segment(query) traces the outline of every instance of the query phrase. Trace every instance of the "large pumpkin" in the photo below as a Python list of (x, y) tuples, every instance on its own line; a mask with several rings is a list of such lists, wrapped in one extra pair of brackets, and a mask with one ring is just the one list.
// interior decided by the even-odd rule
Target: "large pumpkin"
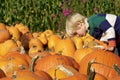
[(75, 74), (75, 75), (64, 78), (60, 79), (61, 80), (88, 80), (88, 76), (84, 74), (82, 74), (78, 73), (80, 74)]
[(76, 61), (77, 62), (79, 63), (83, 57), (92, 52), (93, 50), (93, 48), (80, 48), (76, 50), (73, 56), (73, 57)]
[(27, 80), (25, 79), (32, 80), (50, 80), (52, 79), (48, 79), (43, 76), (39, 76), (34, 73), (34, 72), (27, 70), (19, 70), (14, 73), (12, 74), (14, 74), (13, 79), (14, 80)]
[(66, 78), (70, 76), (72, 76), (79, 73), (77, 70), (70, 66), (64, 65), (57, 65), (52, 67), (46, 71), (52, 78), (58, 80), (62, 78)]
[(83, 58), (79, 63), (80, 66), (79, 71), (80, 73), (87, 74), (87, 70), (88, 64), (91, 60), (92, 64), (91, 67), (95, 69), (96, 72), (103, 75), (109, 80), (111, 79), (109, 78), (113, 78), (119, 75), (117, 73), (113, 68), (114, 63), (115, 64), (119, 65), (117, 66), (120, 67), (120, 58), (114, 53), (107, 51), (106, 51), (99, 49), (95, 49), (95, 50)]
[(72, 58), (67, 56), (61, 55), (49, 55), (47, 56), (43, 57), (45, 58), (38, 59), (35, 63), (34, 68), (35, 72), (37, 70), (41, 70), (45, 71), (52, 67), (57, 65), (62, 64), (68, 65), (78, 70), (79, 66), (77, 62)]
[(29, 63), (24, 59), (19, 56), (18, 57), (16, 56), (9, 56), (11, 57), (1, 58), (0, 61), (0, 68), (5, 72), (6, 76), (7, 76), (11, 77), (13, 73), (14, 72), (18, 70), (22, 70), (30, 68), (29, 67)]

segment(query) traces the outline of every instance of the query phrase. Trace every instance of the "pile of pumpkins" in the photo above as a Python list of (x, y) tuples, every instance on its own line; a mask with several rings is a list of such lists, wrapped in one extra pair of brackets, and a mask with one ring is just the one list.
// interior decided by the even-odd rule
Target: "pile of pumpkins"
[[(108, 45), (105, 43), (95, 39), (87, 33), (86, 36), (82, 37), (78, 37), (77, 35), (73, 37), (69, 37), (66, 33), (63, 32), (59, 33), (55, 33), (51, 30), (46, 30), (42, 32), (30, 32), (29, 28), (23, 24), (21, 23), (9, 26), (2, 23), (0, 23), (0, 80), (120, 80), (120, 57), (115, 54), (115, 53), (107, 51), (100, 49), (100, 47), (105, 47)], [(97, 46), (99, 47), (94, 47)]]

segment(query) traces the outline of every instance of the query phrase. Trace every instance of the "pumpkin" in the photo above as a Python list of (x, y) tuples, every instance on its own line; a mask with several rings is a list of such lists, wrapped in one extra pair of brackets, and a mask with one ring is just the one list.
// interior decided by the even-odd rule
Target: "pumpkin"
[(14, 71), (28, 69), (29, 67), (29, 63), (25, 60), (22, 58), (18, 56), (19, 57), (15, 56), (11, 56), (6, 58), (1, 58), (0, 61), (0, 68), (5, 72), (6, 76), (11, 77)]
[(76, 50), (73, 56), (73, 57), (76, 61), (77, 62), (79, 63), (83, 57), (90, 53), (95, 49), (92, 48), (80, 48)]
[(94, 80), (108, 80), (105, 76), (98, 73), (95, 73)]
[(48, 79), (42, 76), (39, 76), (34, 73), (34, 72), (27, 70), (19, 70), (15, 72), (14, 72), (12, 77), (13, 79), (14, 80), (27, 80), (25, 79), (32, 80), (50, 80), (52, 79)]
[(82, 37), (77, 36), (73, 36), (75, 37), (72, 37), (72, 39), (76, 47), (76, 49), (82, 48), (84, 44), (83, 41)]
[(56, 44), (59, 42), (60, 38), (61, 37), (55, 34), (53, 35), (51, 35), (48, 40), (48, 48), (50, 49), (54, 49)]
[(33, 32), (32, 34), (34, 38), (38, 38), (41, 32)]
[(48, 42), (46, 34), (42, 32), (41, 34), (40, 32), (40, 36), (39, 34), (38, 38), (42, 43), (43, 45), (47, 45)]
[(38, 52), (40, 51), (36, 52), (33, 54), (29, 54), (29, 56), (33, 58), (33, 57), (38, 56), (39, 56), (39, 60), (40, 59), (46, 56), (51, 55), (51, 52), (46, 51)]
[(74, 43), (71, 38), (65, 36), (63, 39), (62, 37), (60, 41), (59, 39), (59, 41), (55, 46), (55, 53), (58, 53), (59, 55), (59, 53), (63, 55), (73, 57), (73, 55), (76, 49)]
[(7, 55), (3, 56), (3, 58), (18, 57), (19, 57), (24, 60), (29, 64), (30, 64), (32, 58), (27, 54), (26, 53), (22, 54), (19, 52), (8, 52)]
[(50, 36), (54, 34), (52, 30), (48, 29), (43, 32), (46, 36), (47, 40), (48, 40)]
[[(34, 69), (35, 71), (40, 70), (46, 71), (47, 70), (52, 67), (57, 65), (62, 64), (68, 65), (75, 68), (77, 71), (79, 68), (79, 66), (77, 62), (72, 58), (67, 56), (61, 55), (50, 55), (46, 56), (40, 59), (36, 60), (34, 67)], [(41, 66), (41, 64), (42, 64), (42, 65)]]
[(32, 38), (29, 42), (29, 48), (30, 48), (35, 45), (37, 46), (41, 46), (43, 49), (43, 45), (41, 41), (37, 38)]
[(4, 72), (1, 68), (0, 70), (0, 78), (6, 77), (5, 73)]
[(29, 33), (30, 32), (28, 27), (22, 24), (23, 23), (17, 23), (19, 24), (15, 24), (14, 28), (15, 26), (22, 34)]
[(7, 28), (9, 32), (12, 36), (11, 39), (18, 40), (20, 40), (21, 33), (20, 32), (16, 27), (12, 26), (8, 26)]
[(6, 25), (2, 23), (0, 23), (0, 43), (5, 41), (11, 38), (11, 36), (7, 28), (6, 29)]
[(88, 76), (84, 74), (82, 74), (78, 73), (80, 74), (75, 74), (75, 75), (64, 78), (60, 79), (61, 80), (88, 80)]
[(80, 73), (87, 74), (87, 70), (88, 64), (90, 61), (92, 63), (91, 67), (95, 69), (95, 73), (96, 72), (103, 75), (109, 80), (111, 79), (109, 78), (113, 78), (119, 75), (117, 73), (113, 68), (114, 63), (115, 64), (119, 65), (117, 66), (120, 67), (120, 60), (119, 55), (118, 57), (115, 53), (107, 51), (106, 51), (99, 49), (94, 49), (96, 50), (92, 50), (94, 51), (92, 52), (83, 58), (79, 63), (80, 66), (79, 71)]
[[(66, 78), (60, 79), (61, 80), (88, 80), (88, 75), (83, 74), (79, 73), (77, 74), (76, 74), (72, 76), (70, 76)], [(95, 74), (92, 80), (106, 80), (108, 79), (103, 76), (103, 75), (96, 73)], [(91, 80), (90, 78), (89, 80)]]
[(52, 78), (47, 72), (43, 71), (35, 71), (34, 73), (39, 76), (41, 76), (45, 78), (47, 79), (45, 80), (54, 80)]
[(0, 78), (0, 80), (14, 80), (10, 77), (2, 77), (4, 78)]
[(1, 43), (0, 44), (0, 56), (4, 56), (5, 55), (13, 48), (17, 48), (18, 47), (15, 41), (11, 39), (7, 40), (5, 42)]
[(62, 78), (64, 78), (75, 75), (75, 74), (79, 73), (77, 70), (70, 66), (64, 65), (57, 65), (52, 67), (46, 71), (52, 78), (54, 80), (54, 79), (58, 80)]
[[(85, 46), (86, 48), (86, 46), (90, 48), (94, 48), (94, 46), (96, 46), (100, 45), (98, 46), (107, 47), (107, 44), (102, 41), (95, 39), (94, 37), (87, 33), (84, 37), (82, 37), (84, 44), (83, 48)], [(98, 47), (98, 48), (99, 48), (100, 47)]]

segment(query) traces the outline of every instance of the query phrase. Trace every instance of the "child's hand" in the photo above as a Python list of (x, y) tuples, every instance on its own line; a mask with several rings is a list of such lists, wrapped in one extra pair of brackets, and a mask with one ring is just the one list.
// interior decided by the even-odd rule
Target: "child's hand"
[(112, 47), (108, 46), (103, 50), (113, 51), (115, 47)]

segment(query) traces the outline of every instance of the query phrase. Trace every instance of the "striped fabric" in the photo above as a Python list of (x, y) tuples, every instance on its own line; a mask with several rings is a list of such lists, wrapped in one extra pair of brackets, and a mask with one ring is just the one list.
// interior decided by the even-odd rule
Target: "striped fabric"
[(117, 36), (115, 35), (118, 35), (119, 37), (120, 33), (120, 17), (117, 16), (112, 14), (99, 14), (91, 16), (88, 18), (89, 28), (89, 33), (97, 39), (102, 40), (100, 41), (105, 41), (111, 44), (109, 45), (111, 46), (115, 46), (115, 40)]

